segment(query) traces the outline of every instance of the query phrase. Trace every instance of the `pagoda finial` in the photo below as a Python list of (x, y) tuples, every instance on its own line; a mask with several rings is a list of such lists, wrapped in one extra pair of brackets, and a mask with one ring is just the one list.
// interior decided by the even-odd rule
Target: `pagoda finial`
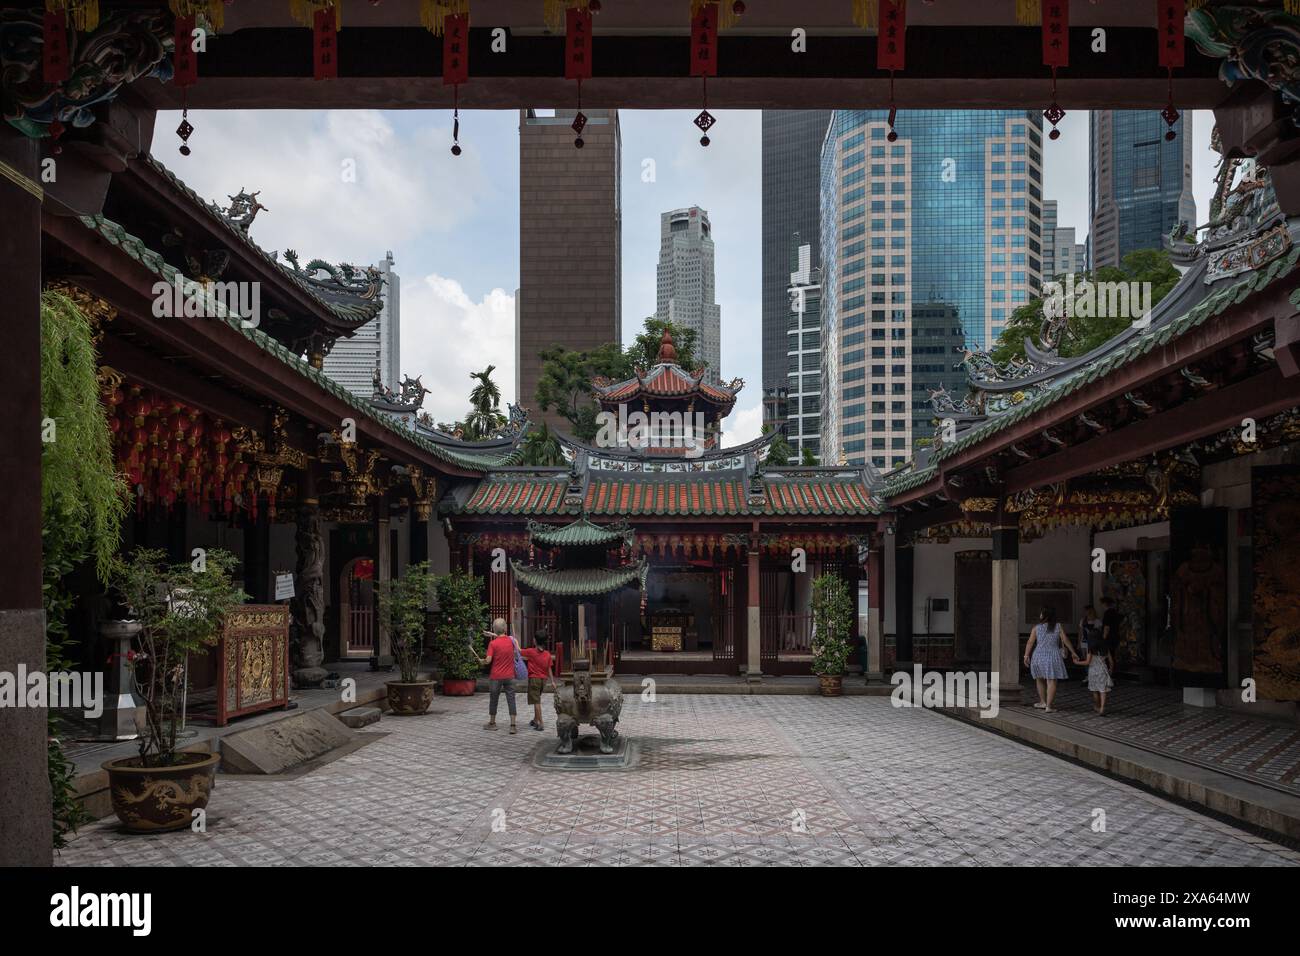
[(660, 348), (657, 360), (659, 364), (673, 363), (677, 363), (677, 353), (674, 346), (670, 330), (666, 326), (662, 335)]

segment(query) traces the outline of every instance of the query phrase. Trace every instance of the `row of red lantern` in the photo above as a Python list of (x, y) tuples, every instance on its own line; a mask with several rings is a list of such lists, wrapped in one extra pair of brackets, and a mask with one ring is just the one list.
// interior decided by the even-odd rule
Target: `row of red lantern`
[[(254, 518), (258, 515), (258, 490), (252, 465), (238, 445), (229, 425), (169, 396), (135, 385), (126, 384), (104, 391), (103, 398), (114, 439), (116, 462), (136, 496), (138, 510), (153, 504), (169, 509), (179, 502), (199, 506), (207, 516), (215, 503), (219, 512), (229, 515), (242, 508)], [(273, 515), (274, 489), (269, 496)]]

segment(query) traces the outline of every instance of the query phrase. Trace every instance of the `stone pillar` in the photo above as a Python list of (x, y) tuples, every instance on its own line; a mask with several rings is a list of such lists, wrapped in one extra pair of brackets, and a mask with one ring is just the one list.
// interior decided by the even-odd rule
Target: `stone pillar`
[(751, 538), (747, 552), (747, 636), (744, 672), (749, 682), (761, 682), (761, 618), (760, 595), (760, 549), (756, 533)]
[(325, 571), (325, 545), (319, 503), (315, 493), (314, 477), (309, 466), (304, 472), (299, 484), (299, 504), (297, 514), (295, 587), (291, 608), (294, 632), (294, 683), (297, 688), (318, 687), (328, 672), (321, 666), (324, 659), (323, 639), (325, 632), (324, 618), (325, 610), (323, 579)]
[[(0, 158), (25, 185), (0, 177), (0, 284), (5, 296), (5, 344), (0, 357), (0, 447), (0, 484), (6, 497), (5, 521), (0, 522), (0, 549), (6, 558), (4, 574), (0, 574), (0, 671), (16, 674), (20, 666), (30, 672), (45, 671), (45, 625), (42, 598), (40, 371), (41, 210), (38, 143), (7, 127), (0, 129)], [(48, 866), (52, 864), (51, 796), (47, 770), (47, 713), (45, 709), (2, 707), (0, 715), (0, 866)]]
[(913, 638), (913, 600), (914, 546), (901, 534), (896, 536), (894, 589), (896, 644), (895, 661), (892, 670), (911, 673), (914, 659)]
[(881, 682), (884, 678), (882, 665), (884, 636), (883, 629), (884, 566), (885, 562), (885, 555), (878, 536), (873, 536), (867, 559), (868, 598), (867, 629), (868, 669), (866, 677), (869, 682)]
[(1015, 514), (1007, 514), (1000, 506), (992, 524), (992, 672), (998, 674), (1000, 700), (1012, 703), (1020, 702), (1020, 669), (1021, 665), (1018, 552), (1019, 543), (1018, 522)]
[(387, 498), (382, 494), (377, 497), (375, 504), (374, 563), (375, 572), (373, 584), (375, 588), (374, 612), (375, 616), (374, 632), (376, 636), (375, 646), (377, 650), (371, 661), (373, 669), (391, 667), (393, 662), (390, 637), (387, 628), (383, 625), (379, 610), (378, 594), (382, 583), (391, 579), (390, 515)]

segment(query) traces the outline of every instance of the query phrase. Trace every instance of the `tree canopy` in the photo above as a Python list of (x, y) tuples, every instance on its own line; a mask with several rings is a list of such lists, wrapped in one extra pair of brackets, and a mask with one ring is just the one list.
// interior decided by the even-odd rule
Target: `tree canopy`
[[(1152, 308), (1177, 284), (1180, 274), (1163, 250), (1136, 250), (1124, 257), (1119, 267), (1104, 266), (1090, 273), (1076, 274), (1074, 279), (1076, 288), (1083, 282), (1150, 283)], [(1038, 297), (1016, 308), (990, 354), (998, 364), (1025, 357), (1024, 341), (1027, 336), (1040, 345), (1044, 298)], [(1131, 324), (1131, 318), (1123, 316), (1075, 316), (1068, 319), (1068, 330), (1062, 338), (1057, 352), (1065, 358), (1087, 353), (1121, 332)]]

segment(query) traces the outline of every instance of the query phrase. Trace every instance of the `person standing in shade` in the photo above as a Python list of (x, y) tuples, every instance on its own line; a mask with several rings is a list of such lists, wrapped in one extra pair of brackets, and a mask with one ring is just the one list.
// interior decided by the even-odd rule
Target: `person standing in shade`
[(1053, 704), (1059, 680), (1068, 679), (1068, 672), (1065, 666), (1065, 656), (1067, 649), (1071, 658), (1078, 658), (1073, 646), (1057, 621), (1055, 608), (1044, 606), (1026, 647), (1024, 663), (1035, 680), (1039, 701), (1032, 706), (1047, 712), (1054, 712)]
[(522, 656), (526, 662), (528, 675), (527, 700), (534, 708), (534, 716), (528, 724), (536, 731), (544, 730), (541, 701), (545, 682), (549, 677), (553, 690), (555, 685), (551, 671), (553, 655), (538, 644), (534, 637), (531, 646), (522, 650)]
[(1102, 630), (1099, 626), (1094, 632), (1090, 632), (1085, 640), (1081, 638), (1081, 646), (1087, 650), (1087, 657), (1082, 660), (1076, 657), (1073, 662), (1087, 667), (1087, 686), (1093, 697), (1094, 709), (1099, 716), (1105, 716), (1107, 695), (1114, 687), (1111, 675), (1114, 665), (1113, 655), (1102, 635)]
[(1084, 651), (1091, 643), (1094, 638), (1099, 640), (1104, 639), (1104, 626), (1102, 620), (1097, 616), (1095, 608), (1091, 603), (1084, 607), (1084, 614), (1080, 621), (1079, 640), (1080, 651)]
[(1114, 598), (1109, 595), (1104, 595), (1101, 602), (1103, 606), (1102, 624), (1107, 650), (1114, 660), (1118, 659), (1121, 638), (1122, 616), (1116, 605)]
[(496, 716), (500, 694), (504, 691), (510, 718), (510, 734), (517, 733), (516, 719), (517, 709), (514, 686), (515, 668), (515, 659), (520, 650), (514, 638), (506, 634), (506, 624), (503, 618), (497, 618), (493, 622), (491, 631), (484, 631), (485, 636), (490, 638), (485, 657), (479, 659), (480, 664), (489, 667), (489, 719), (484, 729), (496, 730)]

